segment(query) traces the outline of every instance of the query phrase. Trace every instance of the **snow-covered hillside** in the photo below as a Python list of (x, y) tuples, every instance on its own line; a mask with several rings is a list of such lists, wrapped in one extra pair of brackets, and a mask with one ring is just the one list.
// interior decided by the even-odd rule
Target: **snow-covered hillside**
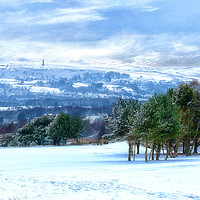
[[(102, 99), (106, 101), (102, 106), (106, 106), (111, 104), (117, 100), (121, 96), (125, 98), (135, 98), (139, 100), (144, 101), (154, 94), (154, 92), (161, 93), (165, 92), (170, 87), (177, 87), (182, 82), (189, 81), (193, 79), (199, 79), (200, 76), (198, 68), (172, 68), (168, 69), (164, 68), (153, 68), (129, 66), (119, 67), (107, 67), (96, 69), (95, 70), (89, 66), (74, 66), (50, 64), (43, 66), (33, 63), (26, 64), (22, 63), (12, 64), (14, 63), (0, 66), (0, 106), (7, 106), (5, 107), (18, 106), (57, 106), (69, 105), (76, 106), (92, 106), (93, 101), (97, 105), (96, 99)], [(38, 99), (44, 99), (45, 103), (41, 101), (39, 103)], [(81, 101), (81, 99), (86, 99), (86, 101)], [(54, 99), (54, 101), (50, 101), (49, 99)]]
[(0, 200), (14, 199), (45, 200), (43, 199), (54, 200), (67, 200), (65, 199), (75, 200), (79, 199), (84, 200), (112, 200), (127, 200), (138, 199), (136, 200), (177, 199), (185, 200), (194, 199), (200, 199), (199, 184), (199, 179), (200, 155), (190, 157), (180, 156), (178, 158), (167, 161), (162, 160), (145, 163), (143, 154), (139, 155), (135, 162), (127, 162), (127, 152), (128, 146), (125, 141), (101, 146), (76, 146), (54, 147), (11, 148), (0, 148)]

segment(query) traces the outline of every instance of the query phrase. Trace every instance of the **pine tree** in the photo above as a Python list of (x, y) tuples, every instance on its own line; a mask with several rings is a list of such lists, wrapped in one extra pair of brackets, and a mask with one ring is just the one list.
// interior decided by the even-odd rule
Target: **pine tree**
[[(179, 114), (179, 119), (184, 128), (183, 133), (182, 131), (181, 139), (183, 143), (183, 150), (186, 155), (191, 155), (192, 150), (196, 139), (198, 134), (199, 134), (199, 125), (200, 113), (198, 107), (198, 103), (197, 98), (193, 89), (187, 84), (183, 85), (180, 85), (175, 91), (175, 98), (178, 106)], [(192, 141), (192, 146), (190, 145), (191, 143)]]
[(27, 124), (18, 130), (17, 135), (17, 140), (19, 144), (24, 145), (29, 145), (32, 143), (34, 143), (38, 145), (41, 145), (45, 143), (45, 140), (47, 136), (47, 132), (46, 129), (47, 127), (53, 119), (53, 117), (46, 116), (42, 116), (42, 117), (37, 118), (31, 121)]
[(113, 138), (120, 140), (124, 140), (128, 141), (129, 147), (128, 161), (131, 161), (131, 157), (133, 153), (133, 144), (137, 143), (135, 141), (136, 138), (130, 133), (132, 124), (132, 121), (134, 117), (134, 115), (139, 106), (140, 105), (138, 101), (134, 99), (130, 99), (126, 100), (126, 99), (119, 98), (119, 99), (116, 106), (113, 107), (113, 115), (110, 117), (106, 117), (105, 120), (108, 124), (108, 129), (112, 130), (111, 131), (111, 133), (107, 135), (104, 136), (104, 138), (112, 139)]
[(59, 145), (62, 140), (68, 141), (67, 140), (67, 139), (72, 138), (78, 138), (81, 136), (80, 134), (84, 127), (84, 124), (81, 118), (74, 116), (70, 116), (69, 114), (61, 113), (60, 113), (49, 126), (48, 133), (49, 137), (53, 142), (54, 145)]

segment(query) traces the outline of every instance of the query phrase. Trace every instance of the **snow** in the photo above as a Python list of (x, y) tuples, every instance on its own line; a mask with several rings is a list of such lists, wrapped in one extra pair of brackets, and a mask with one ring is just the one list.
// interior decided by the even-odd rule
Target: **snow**
[(119, 87), (121, 86), (117, 85), (108, 85), (104, 84), (103, 87), (106, 87), (108, 90), (113, 91), (119, 90)]
[[(0, 111), (9, 111), (7, 110), (11, 111), (23, 109), (30, 109), (34, 107), (32, 106), (19, 106), (15, 107), (0, 107)], [(49, 108), (49, 107), (48, 106), (48, 108)]]
[(61, 91), (57, 88), (43, 87), (32, 86), (30, 89), (31, 92), (40, 93), (54, 93), (52, 94), (57, 93), (61, 93)]
[(18, 88), (16, 87), (23, 88), (28, 88), (26, 89), (33, 87), (30, 85), (22, 85), (16, 84), (18, 85), (12, 85), (13, 88)]
[(84, 87), (88, 87), (89, 85), (90, 84), (78, 83), (74, 83), (73, 86), (75, 88)]
[(0, 107), (0, 111), (5, 111), (15, 109), (12, 107)]
[(11, 79), (5, 78), (2, 79), (1, 77), (0, 82), (1, 83), (3, 83), (13, 85), (18, 84), (19, 81), (15, 80), (17, 79), (13, 79), (9, 78)]
[(130, 75), (132, 79), (144, 79), (149, 81), (153, 81), (157, 82), (162, 81), (172, 81), (173, 79), (170, 74), (162, 74), (158, 71), (154, 72), (156, 71), (152, 72), (147, 71), (141, 72), (143, 71), (139, 72), (141, 71), (134, 71), (134, 73), (129, 73), (129, 75)]
[(122, 89), (127, 91), (128, 92), (133, 93), (133, 89), (127, 87), (123, 87)]
[(142, 148), (142, 154), (137, 156), (135, 162), (127, 162), (127, 156), (128, 146), (126, 142), (118, 142), (100, 146), (96, 145), (86, 146), (45, 147), (17, 148), (0, 148), (0, 200), (10, 199), (51, 200), (62, 200), (67, 199), (74, 200), (78, 199), (85, 200), (100, 200), (104, 199), (109, 200), (113, 199), (120, 200), (126, 199), (151, 200), (163, 199), (161, 200), (174, 199), (188, 200), (191, 199), (200, 199), (199, 182), (200, 173), (199, 169), (200, 165), (200, 156), (196, 155), (191, 157), (179, 156), (178, 158), (167, 161), (162, 160), (158, 161), (152, 161), (148, 163), (144, 163), (144, 151)]
[(24, 84), (31, 85), (35, 84), (41, 80), (33, 80), (31, 81), (24, 81)]
[(96, 120), (100, 118), (102, 119), (104, 117), (101, 115), (88, 115), (85, 119), (85, 120), (89, 120), (91, 122), (89, 123), (94, 123), (95, 121)]

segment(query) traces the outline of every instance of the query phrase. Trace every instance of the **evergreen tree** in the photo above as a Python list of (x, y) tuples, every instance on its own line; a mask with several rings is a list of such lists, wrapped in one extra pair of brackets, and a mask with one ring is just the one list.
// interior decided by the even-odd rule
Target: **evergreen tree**
[(151, 150), (149, 160), (152, 155), (152, 160), (154, 160), (154, 150), (157, 153), (156, 158), (158, 160), (160, 155), (161, 147), (164, 144), (167, 150), (166, 159), (168, 158), (169, 153), (171, 153), (171, 145), (172, 143), (180, 133), (180, 126), (178, 118), (178, 111), (176, 105), (168, 93), (164, 94), (157, 95), (156, 92), (153, 97), (149, 98), (148, 102), (144, 103), (140, 108), (135, 114), (132, 127), (132, 134), (137, 136), (145, 146), (146, 150), (145, 151), (145, 160), (147, 163), (148, 159), (147, 151), (150, 146)]
[(62, 139), (63, 140), (67, 141), (67, 139), (72, 138), (78, 138), (81, 136), (80, 134), (84, 127), (84, 124), (81, 118), (74, 116), (71, 117), (69, 114), (61, 113), (60, 113), (49, 126), (48, 132), (49, 136), (49, 137), (53, 142), (54, 145), (59, 145)]
[[(192, 149), (198, 134), (199, 134), (199, 125), (200, 113), (198, 107), (198, 103), (197, 98), (193, 89), (187, 84), (183, 85), (180, 85), (175, 91), (175, 97), (179, 112), (179, 119), (181, 123), (184, 127), (184, 129), (181, 136), (181, 140), (183, 141), (183, 151), (187, 156), (192, 154), (191, 153)], [(193, 145), (191, 147), (191, 141)]]
[(198, 148), (200, 145), (200, 139), (199, 141), (200, 135), (200, 83), (196, 80), (194, 80), (190, 82), (189, 85), (193, 90), (195, 94), (195, 95), (197, 98), (197, 104), (195, 109), (196, 113), (195, 123), (196, 125), (196, 131), (197, 133), (194, 139), (194, 153), (198, 153)]
[(146, 103), (144, 103), (137, 109), (134, 115), (134, 118), (132, 118), (131, 134), (139, 141), (143, 144), (145, 144), (146, 149), (145, 152), (145, 160), (147, 163), (147, 153), (149, 137), (150, 134), (149, 129), (149, 119), (147, 111), (147, 108), (148, 104)]
[(33, 120), (18, 130), (17, 137), (17, 139), (18, 143), (26, 146), (27, 145), (31, 145), (29, 144), (34, 143), (38, 145), (41, 145), (45, 143), (45, 138), (47, 137), (47, 133), (46, 128), (50, 123), (53, 119), (53, 117), (43, 116), (38, 118), (37, 118)]
[(82, 137), (82, 134), (81, 134), (84, 128), (84, 126), (85, 126), (83, 121), (80, 117), (76, 116), (72, 116), (71, 119), (71, 129), (70, 127), (71, 131), (71, 134), (70, 138), (78, 139), (78, 138)]
[(129, 145), (129, 150), (128, 161), (130, 161), (133, 150), (133, 144), (136, 144), (136, 138), (131, 134), (130, 134), (132, 123), (133, 117), (136, 111), (139, 107), (139, 105), (140, 105), (138, 101), (134, 99), (130, 99), (126, 100), (126, 99), (119, 98), (119, 99), (116, 106), (113, 107), (113, 115), (110, 117), (106, 117), (105, 119), (108, 123), (108, 129), (110, 129), (112, 133), (107, 135), (103, 137), (106, 138), (113, 138), (121, 140), (127, 140)]
[(176, 153), (171, 151), (173, 151), (172, 147), (173, 143), (175, 143), (176, 138), (178, 138), (181, 132), (181, 127), (179, 122), (178, 113), (178, 108), (176, 104), (172, 99), (169, 93), (167, 91), (167, 93), (163, 95), (159, 95), (158, 106), (158, 108), (156, 114), (158, 118), (156, 130), (155, 142), (157, 145), (157, 149), (158, 147), (160, 151), (160, 145), (161, 140), (162, 142), (165, 146), (167, 151), (165, 160), (166, 159), (167, 160), (169, 154)]

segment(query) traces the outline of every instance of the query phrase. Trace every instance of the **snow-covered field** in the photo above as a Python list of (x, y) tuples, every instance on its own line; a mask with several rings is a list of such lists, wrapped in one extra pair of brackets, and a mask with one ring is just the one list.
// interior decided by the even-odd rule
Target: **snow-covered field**
[(190, 157), (180, 156), (176, 159), (153, 161), (149, 163), (144, 163), (144, 154), (138, 155), (136, 162), (127, 162), (127, 155), (128, 145), (124, 142), (98, 146), (77, 146), (55, 147), (10, 148), (0, 148), (0, 200), (15, 199), (20, 200), (24, 199), (37, 200), (109, 200), (113, 199), (136, 200), (176, 199), (180, 200), (193, 199), (200, 199), (200, 156), (194, 156)]

